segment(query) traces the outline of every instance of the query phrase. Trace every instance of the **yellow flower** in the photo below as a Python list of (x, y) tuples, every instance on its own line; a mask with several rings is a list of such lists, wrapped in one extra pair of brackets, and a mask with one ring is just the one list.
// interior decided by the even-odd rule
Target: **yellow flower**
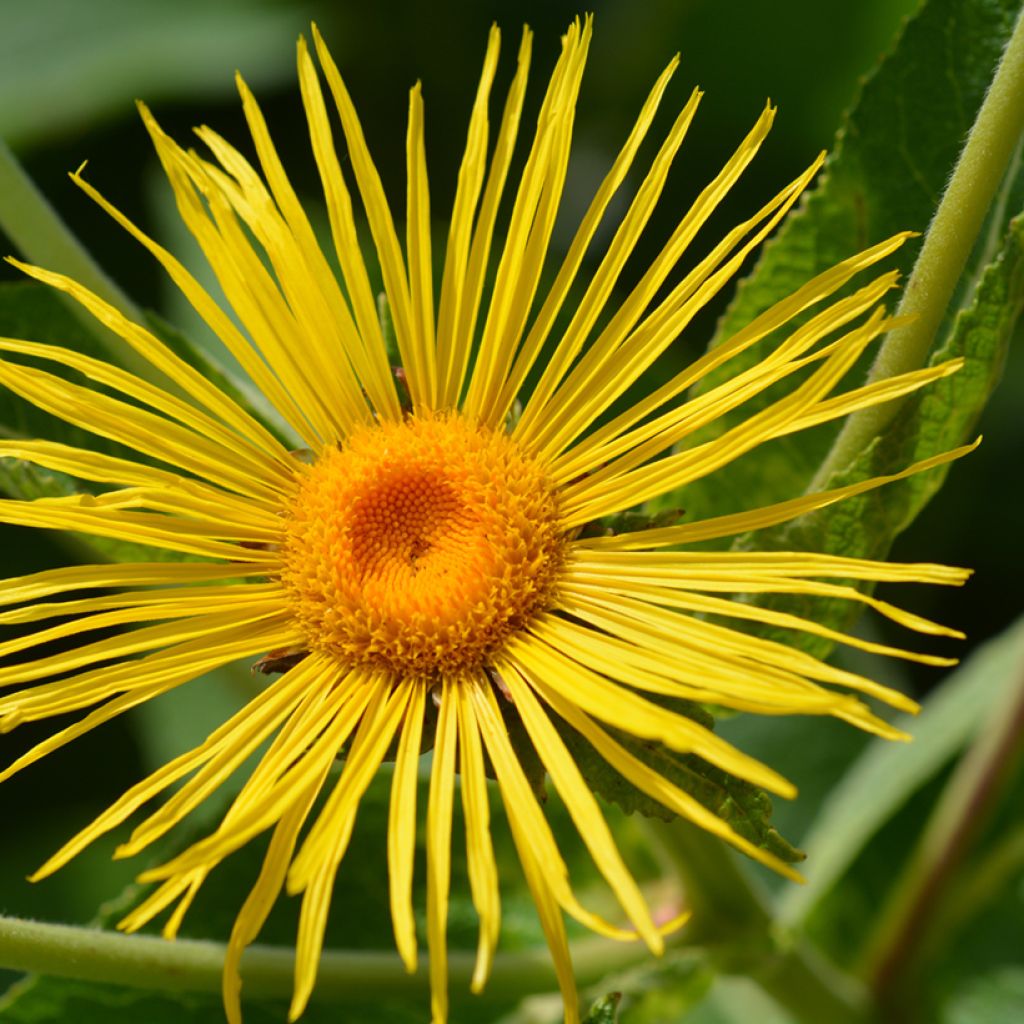
[[(591, 32), (589, 21), (568, 28), (518, 180), (506, 189), (532, 48), (526, 31), (493, 145), (487, 118), (500, 41), (492, 31), (468, 130), (439, 286), (435, 290), (421, 90), (409, 96), (405, 252), (346, 88), (320, 36), (314, 42), (348, 151), (343, 173), (318, 72), (303, 40), (297, 55), (302, 94), (342, 281), (337, 279), (286, 176), (254, 97), (238, 81), (260, 169), (208, 128), (198, 129), (215, 162), (180, 148), (142, 111), (186, 224), (203, 248), (237, 320), (220, 308), (182, 265), (75, 174), (73, 179), (154, 255), (280, 415), (285, 442), (156, 339), (72, 280), (28, 265), (25, 272), (71, 295), (169, 381), (166, 389), (67, 349), (4, 339), (0, 382), (60, 418), (138, 451), (140, 462), (42, 441), (0, 441), (0, 452), (110, 487), (98, 495), (2, 502), (4, 522), (109, 536), (191, 556), (190, 560), (62, 568), (0, 583), (3, 623), (63, 622), (0, 645), (3, 656), (80, 634), (78, 647), (0, 668), (0, 728), (91, 708), (12, 764), (3, 779), (112, 717), (223, 664), (270, 653), (265, 666), (284, 670), (206, 740), (139, 783), (52, 857), (34, 877), (45, 877), (168, 788), (181, 784), (118, 851), (133, 855), (166, 834), (265, 742), (270, 743), (215, 831), (141, 879), (161, 883), (121, 925), (133, 931), (173, 906), (165, 933), (172, 936), (209, 871), (255, 836), (273, 830), (263, 869), (233, 928), (223, 978), (228, 1019), (240, 1020), (239, 961), (282, 889), (302, 898), (292, 1016), (301, 1014), (313, 987), (333, 885), (365, 790), (386, 757), (394, 757), (386, 869), (397, 948), (410, 970), (418, 957), (412, 902), (418, 769), (428, 708), (436, 717), (427, 811), (427, 932), (434, 1021), (446, 1019), (446, 924), (456, 775), (464, 811), (470, 891), (481, 921), (475, 991), (484, 986), (500, 929), (499, 889), (489, 825), (492, 774), (549, 944), (571, 1022), (578, 1015), (563, 913), (604, 934), (640, 938), (657, 953), (664, 941), (562, 736), (567, 724), (629, 781), (671, 810), (787, 875), (793, 872), (627, 751), (615, 730), (692, 754), (774, 793), (792, 795), (791, 784), (664, 702), (674, 697), (757, 713), (830, 714), (882, 735), (898, 734), (854, 694), (912, 709), (905, 697), (785, 645), (719, 624), (722, 617), (795, 628), (864, 648), (939, 665), (944, 660), (887, 648), (733, 598), (746, 593), (794, 593), (856, 600), (918, 632), (958, 635), (834, 580), (963, 582), (965, 572), (934, 565), (898, 565), (810, 553), (709, 553), (689, 545), (768, 526), (956, 458), (961, 449), (888, 477), (709, 520), (616, 534), (581, 528), (701, 478), (764, 442), (909, 392), (958, 368), (955, 361), (846, 391), (835, 390), (862, 352), (893, 324), (878, 304), (896, 280), (890, 272), (827, 304), (854, 276), (897, 249), (905, 235), (881, 242), (818, 276), (624, 412), (607, 414), (788, 211), (819, 167), (821, 158), (674, 282), (669, 274), (769, 132), (770, 106), (617, 309), (608, 300), (653, 209), (700, 98), (696, 91), (673, 124), (593, 272), (581, 274), (582, 261), (648, 130), (677, 62), (660, 76), (549, 285), (539, 286), (566, 175), (573, 116)], [(516, 714), (629, 924), (607, 923), (581, 905), (504, 723)], [(353, 180), (369, 224), (394, 324), (401, 374), (390, 364), (346, 178)], [(687, 401), (682, 394), (705, 375), (815, 306), (758, 364)], [(791, 374), (800, 384), (715, 440), (686, 447), (692, 434)], [(85, 374), (95, 389), (37, 368), (40, 361)], [(507, 228), (495, 231), (503, 192), (512, 191)], [(134, 627), (91, 643), (90, 630)], [(74, 600), (77, 590), (109, 592)]]

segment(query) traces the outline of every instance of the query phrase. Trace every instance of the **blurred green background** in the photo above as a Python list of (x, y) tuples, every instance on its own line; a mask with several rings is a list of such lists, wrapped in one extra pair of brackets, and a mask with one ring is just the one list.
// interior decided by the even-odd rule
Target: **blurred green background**
[[(145, 99), (168, 131), (183, 142), (193, 125), (208, 123), (244, 149), (246, 132), (230, 73), (238, 67), (260, 97), (274, 137), (299, 190), (317, 204), (315, 177), (294, 71), (294, 39), (317, 20), (349, 85), (388, 192), (399, 209), (403, 195), (406, 92), (416, 79), (424, 81), (433, 214), (441, 220), (448, 211), (488, 26), (496, 20), (505, 33), (499, 87), (509, 80), (522, 23), (536, 32), (530, 110), (557, 54), (558, 37), (578, 9), (563, 2), (392, 4), (181, 0), (172, 4), (126, 0), (0, 2), (0, 131), (50, 200), (103, 266), (137, 302), (193, 328), (155, 263), (66, 179), (86, 159), (89, 177), (115, 204), (177, 252), (188, 248), (132, 100)], [(642, 249), (652, 253), (690, 201), (737, 145), (769, 98), (780, 107), (775, 127), (764, 149), (713, 223), (720, 225), (750, 212), (831, 144), (863, 74), (886, 52), (916, 0), (859, 0), (855, 3), (659, 0), (640, 2), (594, 2), (595, 35), (581, 96), (560, 243), (583, 210), (657, 74), (677, 50), (682, 60), (659, 123), (666, 125), (696, 84), (707, 93)], [(1019, 428), (1024, 401), (1024, 366), (1019, 347), (981, 426), (988, 438), (978, 453), (954, 468), (946, 488), (899, 542), (893, 557), (973, 566), (978, 574), (964, 591), (899, 594), (907, 606), (968, 631), (971, 646), (1001, 631), (1020, 611), (1022, 473)], [(134, 866), (108, 863), (109, 843), (38, 888), (20, 882), (67, 834), (105, 806), (151, 762), (150, 724), (126, 717), (0, 787), (0, 815), (7, 841), (0, 845), (0, 912), (83, 922), (129, 878)], [(803, 785), (798, 804), (778, 809), (782, 826), (797, 843), (841, 769), (864, 741), (850, 730), (830, 723), (809, 740), (780, 723), (758, 721), (735, 726), (736, 734)], [(0, 531), (5, 576), (61, 564), (69, 557), (57, 537), (4, 527)], [(0, 738), (4, 764), (53, 729), (46, 724)], [(683, 340), (688, 352), (698, 352), (709, 338), (724, 295)], [(903, 683), (921, 696), (941, 678), (934, 669), (909, 673)], [(934, 793), (926, 794), (904, 829), (923, 819)], [(5, 264), (0, 282), (19, 278)], [(13, 251), (0, 233), (0, 251)]]

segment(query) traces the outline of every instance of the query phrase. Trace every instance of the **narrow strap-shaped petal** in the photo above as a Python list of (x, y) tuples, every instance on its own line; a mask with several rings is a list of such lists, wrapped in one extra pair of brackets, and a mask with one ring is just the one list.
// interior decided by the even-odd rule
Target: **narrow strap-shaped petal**
[(608, 475), (593, 483), (588, 479), (566, 488), (564, 522), (569, 527), (642, 503), (655, 495), (668, 492), (711, 473), (765, 442), (785, 433), (792, 422), (813, 409), (839, 382), (870, 343), (888, 328), (889, 324), (879, 309), (864, 325), (848, 333), (817, 370), (791, 393), (727, 431), (718, 438), (629, 471), (620, 476)]
[(258, 878), (235, 919), (225, 953), (222, 977), (222, 997), (229, 1024), (242, 1024), (240, 963), (245, 949), (259, 934), (283, 887), (289, 864), (298, 840), (299, 832), (310, 812), (329, 770), (329, 765), (325, 765), (319, 777), (309, 783), (305, 792), (300, 794), (291, 808), (286, 811), (274, 829)]
[(781, 221), (819, 169), (821, 158), (750, 218), (731, 230), (672, 290), (666, 298), (624, 338), (623, 325), (614, 319), (551, 398), (556, 408), (563, 407), (575, 394), (585, 396), (577, 412), (553, 429), (549, 422), (535, 441), (550, 458), (564, 450), (650, 366), (683, 331), (696, 314), (735, 276), (747, 257)]
[[(133, 663), (139, 668), (131, 678), (131, 685), (124, 685), (118, 688), (126, 691), (33, 747), (0, 773), (0, 783), (24, 768), (126, 710), (216, 668), (274, 645), (282, 637), (268, 629), (238, 638), (233, 630), (208, 634), (202, 643), (181, 645)], [(99, 702), (106, 695), (98, 694), (95, 699), (80, 702), (80, 707)]]
[(560, 903), (554, 889), (554, 879), (563, 880), (567, 871), (556, 849), (552, 860), (545, 857), (546, 824), (541, 816), (541, 830), (535, 830), (536, 820), (530, 812), (536, 810), (536, 804), (508, 743), (507, 735), (489, 686), (477, 684), (471, 690), (475, 714), (484, 743), (495, 769), (507, 817), (525, 877), (536, 907), (549, 949), (564, 1004), (565, 1024), (579, 1024), (578, 1000), (572, 963)]
[(376, 249), (400, 351), (404, 356), (413, 349), (412, 334), (414, 327), (407, 271), (391, 213), (380, 177), (368, 149), (359, 119), (341, 75), (318, 30), (314, 27), (314, 43), (325, 76), (339, 114), (351, 164)]
[(31, 601), (61, 593), (115, 587), (148, 586), (187, 584), (263, 575), (267, 571), (264, 565), (243, 562), (231, 564), (153, 562), (118, 565), (106, 564), (62, 567), (10, 578), (0, 582), (0, 606)]
[[(14, 653), (46, 644), (63, 638), (132, 623), (185, 618), (194, 615), (219, 611), (226, 607), (239, 609), (254, 602), (266, 607), (267, 599), (282, 598), (282, 592), (277, 584), (237, 584), (233, 586), (216, 588), (197, 587), (143, 595), (143, 601), (114, 597), (119, 607), (95, 607), (95, 602), (105, 600), (101, 598), (88, 602), (56, 602), (44, 607), (35, 606), (0, 615), (0, 625), (22, 624), (54, 616), (76, 616), (72, 619), (44, 629), (34, 630), (0, 643), (0, 658), (6, 658)], [(75, 604), (84, 604), (86, 609), (74, 609)]]
[(226, 515), (252, 523), (269, 525), (279, 522), (280, 503), (273, 503), (240, 496), (171, 471), (85, 449), (77, 448), (57, 442), (40, 440), (0, 440), (0, 458), (14, 458), (90, 481), (171, 490), (193, 495), (206, 503), (221, 505), (221, 519)]
[(212, 413), (235, 430), (246, 440), (280, 462), (287, 465), (287, 450), (259, 421), (145, 328), (132, 322), (114, 307), (69, 277), (10, 258), (7, 260), (28, 275), (64, 292), (80, 304), (94, 317), (122, 339), (189, 395), (201, 402)]
[(596, 864), (640, 935), (655, 955), (663, 951), (663, 941), (654, 924), (639, 888), (622, 859), (612, 834), (583, 776), (561, 738), (525, 681), (515, 672), (503, 677), (536, 751)]
[(776, 702), (779, 713), (790, 705), (794, 710), (827, 713), (856, 724), (862, 729), (892, 738), (905, 738), (905, 734), (871, 713), (865, 705), (849, 695), (835, 694), (824, 706), (816, 701), (808, 705), (805, 694), (821, 695), (815, 681), (833, 683), (870, 694), (907, 711), (916, 711), (916, 705), (904, 696), (860, 675), (833, 667), (794, 647), (640, 601), (621, 593), (609, 602), (607, 594), (577, 588), (566, 600), (566, 610), (598, 628), (611, 628), (614, 634), (640, 645), (647, 645), (669, 657), (678, 658), (679, 644), (684, 641), (690, 658), (703, 652), (710, 672), (717, 661), (720, 671), (731, 662), (746, 670), (735, 679), (707, 683), (716, 686), (720, 695), (715, 703), (732, 706), (734, 693), (747, 700), (753, 694), (766, 703)]
[(80, 171), (70, 177), (75, 183), (154, 256), (197, 313), (240, 364), (262, 393), (296, 433), (310, 446), (318, 444), (318, 438), (295, 402), (261, 358), (258, 352), (226, 313), (176, 258), (142, 231), (85, 179)]
[(788, 375), (827, 357), (831, 349), (829, 345), (804, 355), (830, 333), (846, 325), (874, 306), (897, 283), (898, 275), (892, 273), (879, 278), (813, 316), (764, 357), (723, 384), (671, 406), (659, 416), (647, 418), (648, 414), (677, 397), (676, 383), (685, 378), (685, 370), (675, 380), (572, 446), (555, 461), (551, 476), (560, 482), (567, 482), (587, 473), (601, 473), (613, 462), (618, 473), (650, 460), (694, 432), (716, 421)]
[(446, 680), (442, 688), (431, 771), (427, 820), (427, 941), (430, 961), (431, 1013), (433, 1024), (446, 1024), (448, 1012), (447, 975), (447, 927), (451, 864), (453, 796), (458, 732), (458, 681)]
[[(286, 692), (285, 703), (291, 699), (294, 679), (283, 676), (265, 689), (209, 735), (201, 744), (173, 759), (130, 788), (103, 813), (66, 843), (33, 874), (33, 881), (45, 878), (62, 867), (95, 840), (118, 826), (149, 801), (206, 763), (220, 750), (244, 742), (244, 738), (237, 735), (236, 730), (250, 727), (253, 719), (265, 713), (266, 706), (271, 704), (271, 714), (275, 713), (274, 706), (280, 703), (282, 690)], [(183, 813), (174, 820), (181, 820)]]
[(0, 698), (0, 716), (11, 718), (0, 729), (11, 728), (22, 720), (44, 717), (90, 705), (119, 690), (140, 685), (167, 660), (177, 665), (202, 649), (203, 638), (217, 637), (222, 630), (234, 631), (244, 644), (258, 647), (267, 639), (263, 650), (300, 641), (301, 637), (290, 618), (282, 613), (277, 601), (262, 603), (254, 602), (236, 611), (223, 611), (138, 629), (64, 652), (0, 668), (0, 684), (18, 685), (58, 673), (69, 672), (87, 665), (167, 646), (166, 650), (139, 660), (92, 669), (60, 680), (22, 689)]
[(389, 900), (397, 950), (407, 970), (411, 973), (416, 970), (417, 958), (416, 928), (412, 902), (412, 896), (417, 826), (417, 802), (418, 768), (423, 729), (426, 694), (426, 686), (414, 684), (397, 749), (389, 806), (387, 839)]
[(406, 369), (411, 398), (418, 409), (435, 410), (439, 408), (438, 372), (434, 327), (433, 277), (432, 270), (430, 206), (424, 135), (424, 108), (421, 85), (417, 83), (410, 92), (407, 137), (407, 199), (406, 203), (408, 280), (410, 299), (411, 328), (409, 335), (411, 363)]
[(694, 753), (732, 773), (781, 795), (792, 796), (795, 792), (791, 784), (777, 773), (737, 749), (694, 721), (646, 700), (626, 688), (587, 670), (535, 636), (515, 637), (502, 656), (532, 678), (543, 677), (551, 687), (585, 711), (640, 738), (658, 741), (681, 753)]
[[(536, 387), (530, 392), (530, 401), (544, 402), (579, 351), (606, 303), (637, 238), (646, 225), (663, 188), (669, 167), (695, 114), (701, 95), (696, 89), (668, 135), (601, 260), (550, 360), (545, 366)], [(539, 355), (578, 271), (584, 256), (611, 201), (625, 178), (653, 120), (666, 88), (679, 62), (675, 57), (656, 82), (627, 139), (597, 191), (569, 247), (564, 260), (510, 372), (496, 410), (500, 418), (509, 407)]]
[(300, 37), (298, 44), (298, 60), (300, 84), (313, 150), (323, 189), (337, 257), (357, 327), (350, 332), (346, 318), (342, 315), (344, 336), (351, 337), (351, 349), (360, 348), (357, 367), (377, 414), (386, 419), (397, 420), (402, 416), (372, 288), (360, 245), (350, 198), (334, 144), (332, 131), (318, 76), (304, 37)]
[[(305, 315), (307, 329), (318, 328), (309, 338), (309, 346), (320, 360), (319, 364), (334, 377), (351, 361), (356, 376), (366, 389), (375, 405), (380, 401), (382, 411), (388, 411), (394, 400), (394, 390), (388, 379), (379, 377), (380, 363), (367, 358), (332, 270), (323, 255), (319, 243), (300, 202), (289, 182), (256, 99), (242, 78), (237, 74), (236, 80), (262, 169), (274, 198), (290, 230), (275, 262), (278, 278), (287, 284), (286, 290), (294, 295), (292, 307)], [(346, 381), (343, 396), (338, 394), (335, 400), (358, 401)], [(305, 43), (300, 41), (300, 53), (305, 52)]]
[[(229, 452), (207, 435), (156, 414), (34, 368), (0, 361), (0, 382), (41, 408), (88, 431), (111, 439), (186, 470), (227, 489), (266, 501), (288, 493), (293, 485), (291, 479), (279, 476), (265, 465), (240, 457), (238, 452)], [(0, 340), (0, 349), (21, 351), (29, 355), (52, 358), (87, 373), (100, 382), (123, 388), (127, 395), (147, 401), (147, 396), (138, 392), (120, 375), (104, 364), (87, 365), (85, 359), (67, 350)]]
[(389, 695), (384, 676), (375, 678), (376, 689), (347, 755), (341, 776), (291, 865), (286, 883), (289, 894), (304, 891), (296, 947), (295, 985), (289, 1012), (292, 1021), (302, 1013), (312, 992), (319, 963), (334, 877), (350, 841), (359, 804), (391, 744), (409, 702), (411, 686), (396, 686)]
[(60, 499), (39, 499), (31, 501), (0, 500), (0, 522), (46, 529), (68, 530), (125, 541), (133, 541), (149, 546), (209, 558), (236, 559), (243, 555), (250, 560), (262, 562), (269, 568), (278, 562), (277, 553), (243, 548), (236, 544), (212, 538), (220, 533), (239, 540), (260, 543), (267, 540), (268, 536), (259, 531), (251, 531), (226, 523), (219, 526), (210, 521), (206, 523), (164, 515), (118, 511), (115, 505), (101, 503), (85, 495), (69, 503)]
[(695, 523), (637, 531), (616, 535), (575, 541), (579, 547), (612, 550), (632, 550), (666, 547), (731, 536), (780, 524), (812, 511), (894, 482), (950, 463), (973, 451), (980, 442), (980, 437), (972, 443), (919, 461), (896, 473), (886, 474), (853, 484), (803, 496), (754, 510), (715, 517)]
[(722, 819), (707, 809), (695, 799), (629, 753), (585, 713), (538, 678), (530, 678), (531, 685), (552, 708), (559, 715), (590, 742), (601, 756), (625, 778), (638, 788), (679, 815), (734, 846), (755, 860), (794, 881), (803, 881), (802, 877), (788, 865), (738, 834)]
[(448, 345), (449, 356), (444, 393), (448, 403), (454, 406), (462, 394), (490, 260), (491, 247), (498, 209), (506, 181), (521, 117), (531, 56), (532, 34), (524, 27), (518, 57), (517, 70), (509, 89), (470, 247), (462, 298), (452, 322)]
[(484, 756), (469, 687), (475, 684), (460, 684), (457, 688), (460, 774), (465, 821), (468, 871), (473, 900), (480, 922), (477, 955), (471, 986), (473, 993), (482, 992), (489, 975), (500, 930), (500, 896), (497, 870), (490, 827), (490, 813)]
[(497, 700), (489, 684), (475, 681), (471, 685), (477, 719), (487, 752), (495, 771), (510, 826), (523, 829), (521, 834), (529, 837), (532, 855), (542, 867), (547, 887), (563, 910), (590, 930), (620, 941), (636, 941), (637, 933), (613, 925), (581, 904), (573, 892), (569, 882), (568, 869), (559, 851), (557, 843), (511, 743), (497, 706)]
[(575, 21), (563, 38), (562, 51), (541, 106), (536, 135), (526, 160), (495, 275), (495, 281), (464, 408), (467, 416), (489, 423), (500, 392), (507, 378), (539, 281), (565, 179), (576, 103), (593, 26), (589, 16), (582, 27)]
[(457, 350), (455, 331), (466, 296), (466, 277), (474, 218), (484, 181), (488, 146), (488, 104), (497, 66), (500, 47), (500, 32), (496, 26), (491, 26), (484, 62), (471, 113), (463, 155), (459, 170), (447, 241), (438, 309), (437, 338), (443, 340), (443, 344), (436, 346), (438, 373), (437, 407), (443, 409), (456, 408), (459, 396), (456, 381), (461, 354)]
[[(755, 154), (769, 131), (774, 112), (769, 106), (725, 167), (702, 192), (681, 220), (659, 255), (614, 314), (566, 385), (601, 367), (635, 327), (645, 310), (700, 228), (731, 188)], [(541, 428), (546, 426), (544, 410), (559, 392), (556, 386), (568, 371), (581, 339), (569, 336), (565, 355), (556, 351), (542, 379), (542, 388), (536, 401), (529, 402), (517, 429), (524, 443), (543, 445), (546, 439)], [(685, 107), (654, 168), (661, 174), (667, 173), (667, 165), (695, 109), (696, 101), (691, 98), (692, 109)], [(659, 306), (663, 308), (676, 308), (698, 279), (699, 264)], [(623, 243), (635, 240), (635, 234), (630, 232), (623, 237)], [(712, 254), (723, 252), (721, 242)], [(711, 257), (706, 257), (702, 264), (706, 268)]]
[(324, 681), (331, 689), (321, 700), (315, 692), (306, 706), (286, 724), (246, 782), (216, 830), (167, 862), (143, 872), (138, 879), (143, 882), (172, 880), (199, 868), (210, 868), (276, 823), (294, 802), (295, 794), (301, 792), (336, 760), (339, 750), (359, 724), (375, 691), (370, 676), (360, 670), (327, 673)]

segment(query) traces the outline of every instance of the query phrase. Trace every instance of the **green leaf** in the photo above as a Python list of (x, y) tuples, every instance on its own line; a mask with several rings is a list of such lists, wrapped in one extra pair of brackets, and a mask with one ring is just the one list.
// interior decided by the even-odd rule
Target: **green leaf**
[[(925, 231), (1017, 15), (1019, 0), (931, 0), (909, 21), (894, 50), (865, 81), (861, 93), (841, 129), (819, 185), (766, 246), (754, 271), (740, 286), (717, 331), (712, 346), (728, 338), (760, 312), (836, 262), (900, 230)], [(838, 427), (829, 425), (782, 439), (731, 465), (662, 501), (686, 506), (690, 518), (761, 506), (802, 492), (820, 463)], [(701, 391), (713, 387), (759, 361), (773, 337), (734, 359), (700, 384)], [(693, 445), (711, 439), (766, 405), (772, 394), (763, 394), (686, 442)], [(972, 282), (979, 268), (991, 262), (1006, 222), (991, 224), (986, 242), (978, 245), (963, 281)], [(1003, 203), (996, 203), (996, 218), (1019, 209), (1024, 196), (1024, 174), (1009, 179)], [(910, 243), (885, 265), (909, 271), (918, 248)]]
[(18, 144), (40, 141), (108, 115), (129, 113), (133, 98), (141, 96), (151, 103), (161, 99), (229, 94), (234, 90), (230, 69), (240, 67), (254, 87), (264, 87), (291, 78), (295, 58), (285, 42), (309, 27), (310, 5), (235, 1), (212, 4), (199, 0), (183, 0), (171, 6), (148, 4), (143, 12), (132, 0), (92, 0), (88, 5), (71, 0), (50, 0), (45, 4), (20, 6), (17, 17), (6, 17), (0, 41), (0, 135)]
[(791, 924), (805, 918), (852, 864), (874, 834), (960, 751), (983, 723), (1004, 684), (1024, 667), (1024, 617), (1007, 631), (979, 648), (925, 704), (920, 716), (913, 723), (914, 743), (900, 746), (884, 740), (873, 740), (832, 794), (804, 841), (808, 856), (805, 887), (787, 889), (779, 909), (780, 920)]
[(942, 1016), (941, 1024), (1003, 1024), (1024, 1019), (1024, 967), (1008, 966), (970, 981), (951, 999)]
[[(34, 282), (0, 283), (0, 336), (62, 346), (95, 358), (107, 358), (106, 352), (93, 334), (88, 331), (52, 288)], [(0, 405), (0, 437), (19, 438), (39, 438), (110, 453), (123, 454), (125, 449), (82, 429), (56, 419), (27, 401), (3, 389)]]
[[(771, 824), (772, 801), (764, 791), (713, 766), (697, 756), (680, 754), (661, 744), (637, 739), (621, 731), (612, 729), (615, 738), (628, 752), (688, 794), (727, 823), (740, 835), (788, 863), (800, 862), (805, 855), (787, 842)], [(672, 811), (636, 787), (608, 764), (582, 736), (563, 722), (559, 730), (578, 767), (592, 790), (628, 814), (635, 813), (668, 821), (677, 817)], [(684, 713), (709, 726), (713, 719), (696, 707), (687, 707)]]
[(618, 1008), (622, 998), (622, 994), (618, 992), (612, 992), (595, 1001), (583, 1019), (582, 1024), (615, 1024), (618, 1016)]
[[(1001, 252), (981, 276), (973, 302), (958, 315), (948, 341), (932, 356), (931, 365), (956, 357), (964, 359), (963, 369), (917, 393), (903, 405), (883, 437), (877, 437), (849, 468), (831, 476), (826, 487), (838, 487), (899, 470), (915, 462), (951, 449), (968, 439), (999, 377), (1024, 303), (1024, 213), (1011, 221)], [(769, 550), (813, 550), (867, 558), (884, 558), (896, 536), (909, 525), (941, 485), (949, 468), (944, 467), (877, 489), (736, 542), (738, 546)], [(861, 610), (851, 602), (801, 597), (770, 598), (765, 603), (839, 629), (846, 628)], [(822, 657), (832, 647), (830, 641), (800, 635), (797, 643)]]

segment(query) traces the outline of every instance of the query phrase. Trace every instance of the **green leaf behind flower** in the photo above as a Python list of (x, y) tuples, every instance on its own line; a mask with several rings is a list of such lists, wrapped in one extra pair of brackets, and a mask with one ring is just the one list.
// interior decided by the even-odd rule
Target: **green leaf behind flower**
[[(740, 285), (719, 325), (712, 346), (721, 343), (775, 302), (835, 263), (900, 230), (926, 230), (1020, 8), (1018, 0), (930, 0), (907, 25), (892, 51), (866, 80), (842, 128), (817, 186), (764, 249), (754, 270)], [(659, 504), (683, 504), (691, 519), (763, 505), (798, 495), (812, 478), (838, 428), (830, 425), (787, 437), (662, 500)], [(1024, 174), (1017, 163), (962, 279), (961, 293), (966, 292), (995, 256), (1006, 228), (1007, 214), (1019, 210), (1024, 199)], [(773, 336), (734, 359), (702, 382), (698, 390), (707, 390), (759, 361), (778, 338)], [(771, 396), (762, 394), (686, 442), (688, 446), (710, 440), (766, 404)], [(919, 247), (911, 241), (884, 265), (909, 272)], [(962, 293), (952, 304), (945, 332), (965, 297)]]
[[(882, 438), (876, 438), (854, 463), (828, 480), (827, 488), (838, 487), (898, 470), (916, 461), (951, 449), (968, 439), (1001, 373), (1024, 303), (1024, 213), (1011, 221), (1000, 253), (982, 274), (972, 303), (958, 315), (947, 342), (932, 356), (931, 365), (956, 357), (964, 359), (962, 370), (925, 388), (906, 401)], [(911, 523), (942, 483), (950, 467), (939, 468), (866, 493), (782, 525), (738, 540), (737, 545), (764, 550), (815, 550), (869, 558), (884, 558), (894, 538)], [(768, 600), (765, 604), (809, 617), (834, 628), (846, 628), (860, 611), (849, 602), (816, 598), (787, 597)], [(801, 635), (796, 642), (822, 656), (832, 645), (827, 641)]]
[[(771, 824), (772, 800), (764, 791), (713, 766), (697, 756), (680, 754), (659, 743), (643, 741), (613, 728), (614, 738), (632, 755), (693, 798), (732, 827), (739, 835), (788, 863), (795, 863), (804, 859), (804, 854), (787, 842)], [(562, 723), (559, 730), (575, 762), (592, 790), (627, 813), (671, 821), (677, 816), (673, 812), (636, 787), (607, 763), (579, 733)], [(683, 713), (707, 726), (712, 724), (711, 716), (695, 706), (688, 706)], [(674, 702), (673, 707), (678, 711), (681, 702)]]

